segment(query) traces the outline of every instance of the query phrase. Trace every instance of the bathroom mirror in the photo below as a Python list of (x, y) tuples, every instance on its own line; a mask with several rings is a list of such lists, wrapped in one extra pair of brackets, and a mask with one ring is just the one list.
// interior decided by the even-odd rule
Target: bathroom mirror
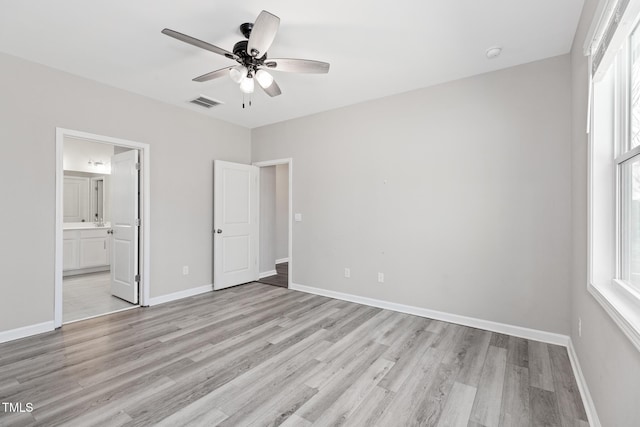
[(64, 176), (63, 199), (64, 223), (81, 222), (99, 222), (101, 219), (104, 223), (109, 221), (108, 184), (109, 175), (105, 175), (82, 172), (65, 171)]

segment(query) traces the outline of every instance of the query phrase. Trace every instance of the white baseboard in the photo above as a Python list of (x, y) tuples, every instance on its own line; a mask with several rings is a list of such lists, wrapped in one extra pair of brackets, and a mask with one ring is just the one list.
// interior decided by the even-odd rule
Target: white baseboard
[(54, 331), (54, 323), (55, 322), (51, 321), (41, 323), (10, 330), (0, 332), (0, 343), (6, 342), (35, 335), (46, 332)]
[(260, 279), (271, 276), (277, 275), (277, 271), (275, 270), (270, 270), (272, 271), (268, 271), (261, 273), (259, 273), (259, 279)]
[[(53, 320), (52, 321), (42, 323), (5, 331), (0, 331), (0, 343), (2, 343), (43, 333), (52, 331), (55, 329)], [(149, 305), (151, 306), (169, 302), (180, 299), (204, 293), (213, 291), (213, 285), (207, 285), (199, 287), (185, 290), (157, 297), (150, 298)]]
[(279, 264), (289, 262), (289, 258), (288, 257), (286, 258), (276, 259), (275, 264)]
[(176, 292), (169, 294), (164, 295), (150, 298), (149, 302), (149, 306), (152, 306), (169, 302), (197, 295), (204, 293), (213, 291), (213, 285), (207, 285), (199, 287)]
[(567, 350), (577, 384), (589, 422), (590, 427), (602, 427), (597, 414), (594, 403), (591, 397), (586, 381), (582, 372), (576, 352), (571, 339), (569, 339)]
[(597, 413), (570, 337), (565, 335), (516, 326), (432, 310), (424, 308), (400, 304), (329, 290), (291, 283), (290, 289), (347, 301), (385, 309), (448, 322), (505, 334), (566, 347), (590, 426), (595, 427), (601, 427)]
[(63, 273), (63, 277), (67, 277), (71, 276), (87, 274), (92, 273), (110, 271), (110, 266), (108, 265), (109, 266), (104, 266), (98, 267), (88, 268), (73, 270), (64, 271)]
[(453, 323), (471, 327), (533, 340), (567, 347), (569, 343), (569, 337), (565, 335), (517, 326), (480, 319), (422, 308), (375, 299), (334, 291), (301, 285), (292, 283), (290, 289), (323, 296), (366, 305), (390, 310)]

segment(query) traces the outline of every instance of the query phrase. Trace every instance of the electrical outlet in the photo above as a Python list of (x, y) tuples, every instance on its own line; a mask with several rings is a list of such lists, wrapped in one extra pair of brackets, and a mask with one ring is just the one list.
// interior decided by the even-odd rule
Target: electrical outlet
[(346, 278), (350, 278), (351, 276), (350, 268), (344, 268), (344, 277)]
[(580, 316), (578, 319), (578, 331), (579, 337), (582, 337), (582, 321)]
[(183, 267), (182, 271), (183, 275), (188, 275), (189, 273), (189, 266), (183, 266)]
[(379, 272), (378, 275), (378, 281), (379, 283), (383, 283), (384, 281), (384, 273)]

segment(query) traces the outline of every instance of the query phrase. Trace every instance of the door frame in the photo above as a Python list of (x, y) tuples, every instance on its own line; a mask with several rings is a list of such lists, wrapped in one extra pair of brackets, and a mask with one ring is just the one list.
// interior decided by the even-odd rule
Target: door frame
[[(288, 266), (288, 288), (291, 289), (293, 281), (293, 235), (293, 158), (284, 158), (280, 159), (270, 160), (266, 161), (254, 162), (251, 164), (259, 168), (287, 164), (288, 166), (288, 232), (288, 259), (289, 257)], [(258, 191), (258, 212), (260, 208), (260, 191)], [(259, 173), (257, 177), (261, 177)], [(258, 265), (259, 265), (260, 260), (259, 258)]]
[(149, 144), (100, 135), (57, 127), (56, 132), (56, 179), (55, 192), (56, 202), (55, 225), (55, 267), (54, 290), (54, 328), (62, 327), (63, 303), (63, 192), (64, 171), (63, 167), (64, 151), (64, 137), (76, 137), (94, 142), (131, 148), (139, 150), (141, 167), (140, 186), (140, 207), (141, 221), (139, 241), (140, 260), (139, 267), (141, 279), (140, 284), (140, 306), (148, 306), (150, 299), (150, 240), (151, 236), (150, 207), (150, 148)]

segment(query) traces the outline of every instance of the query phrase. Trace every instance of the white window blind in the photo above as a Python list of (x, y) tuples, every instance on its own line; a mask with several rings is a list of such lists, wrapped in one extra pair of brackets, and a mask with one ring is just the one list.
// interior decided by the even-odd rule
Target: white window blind
[(585, 55), (590, 56), (590, 74), (595, 81), (600, 80), (613, 61), (617, 53), (624, 43), (635, 26), (640, 10), (640, 0), (602, 0), (597, 10), (585, 42)]
[(614, 61), (618, 52), (625, 43), (637, 23), (637, 19), (640, 14), (640, 0), (601, 0), (596, 10), (592, 23), (585, 39), (584, 54), (589, 57), (588, 76), (589, 81), (588, 96), (587, 127), (586, 132), (590, 133), (592, 129), (593, 93), (593, 83), (601, 80)]

